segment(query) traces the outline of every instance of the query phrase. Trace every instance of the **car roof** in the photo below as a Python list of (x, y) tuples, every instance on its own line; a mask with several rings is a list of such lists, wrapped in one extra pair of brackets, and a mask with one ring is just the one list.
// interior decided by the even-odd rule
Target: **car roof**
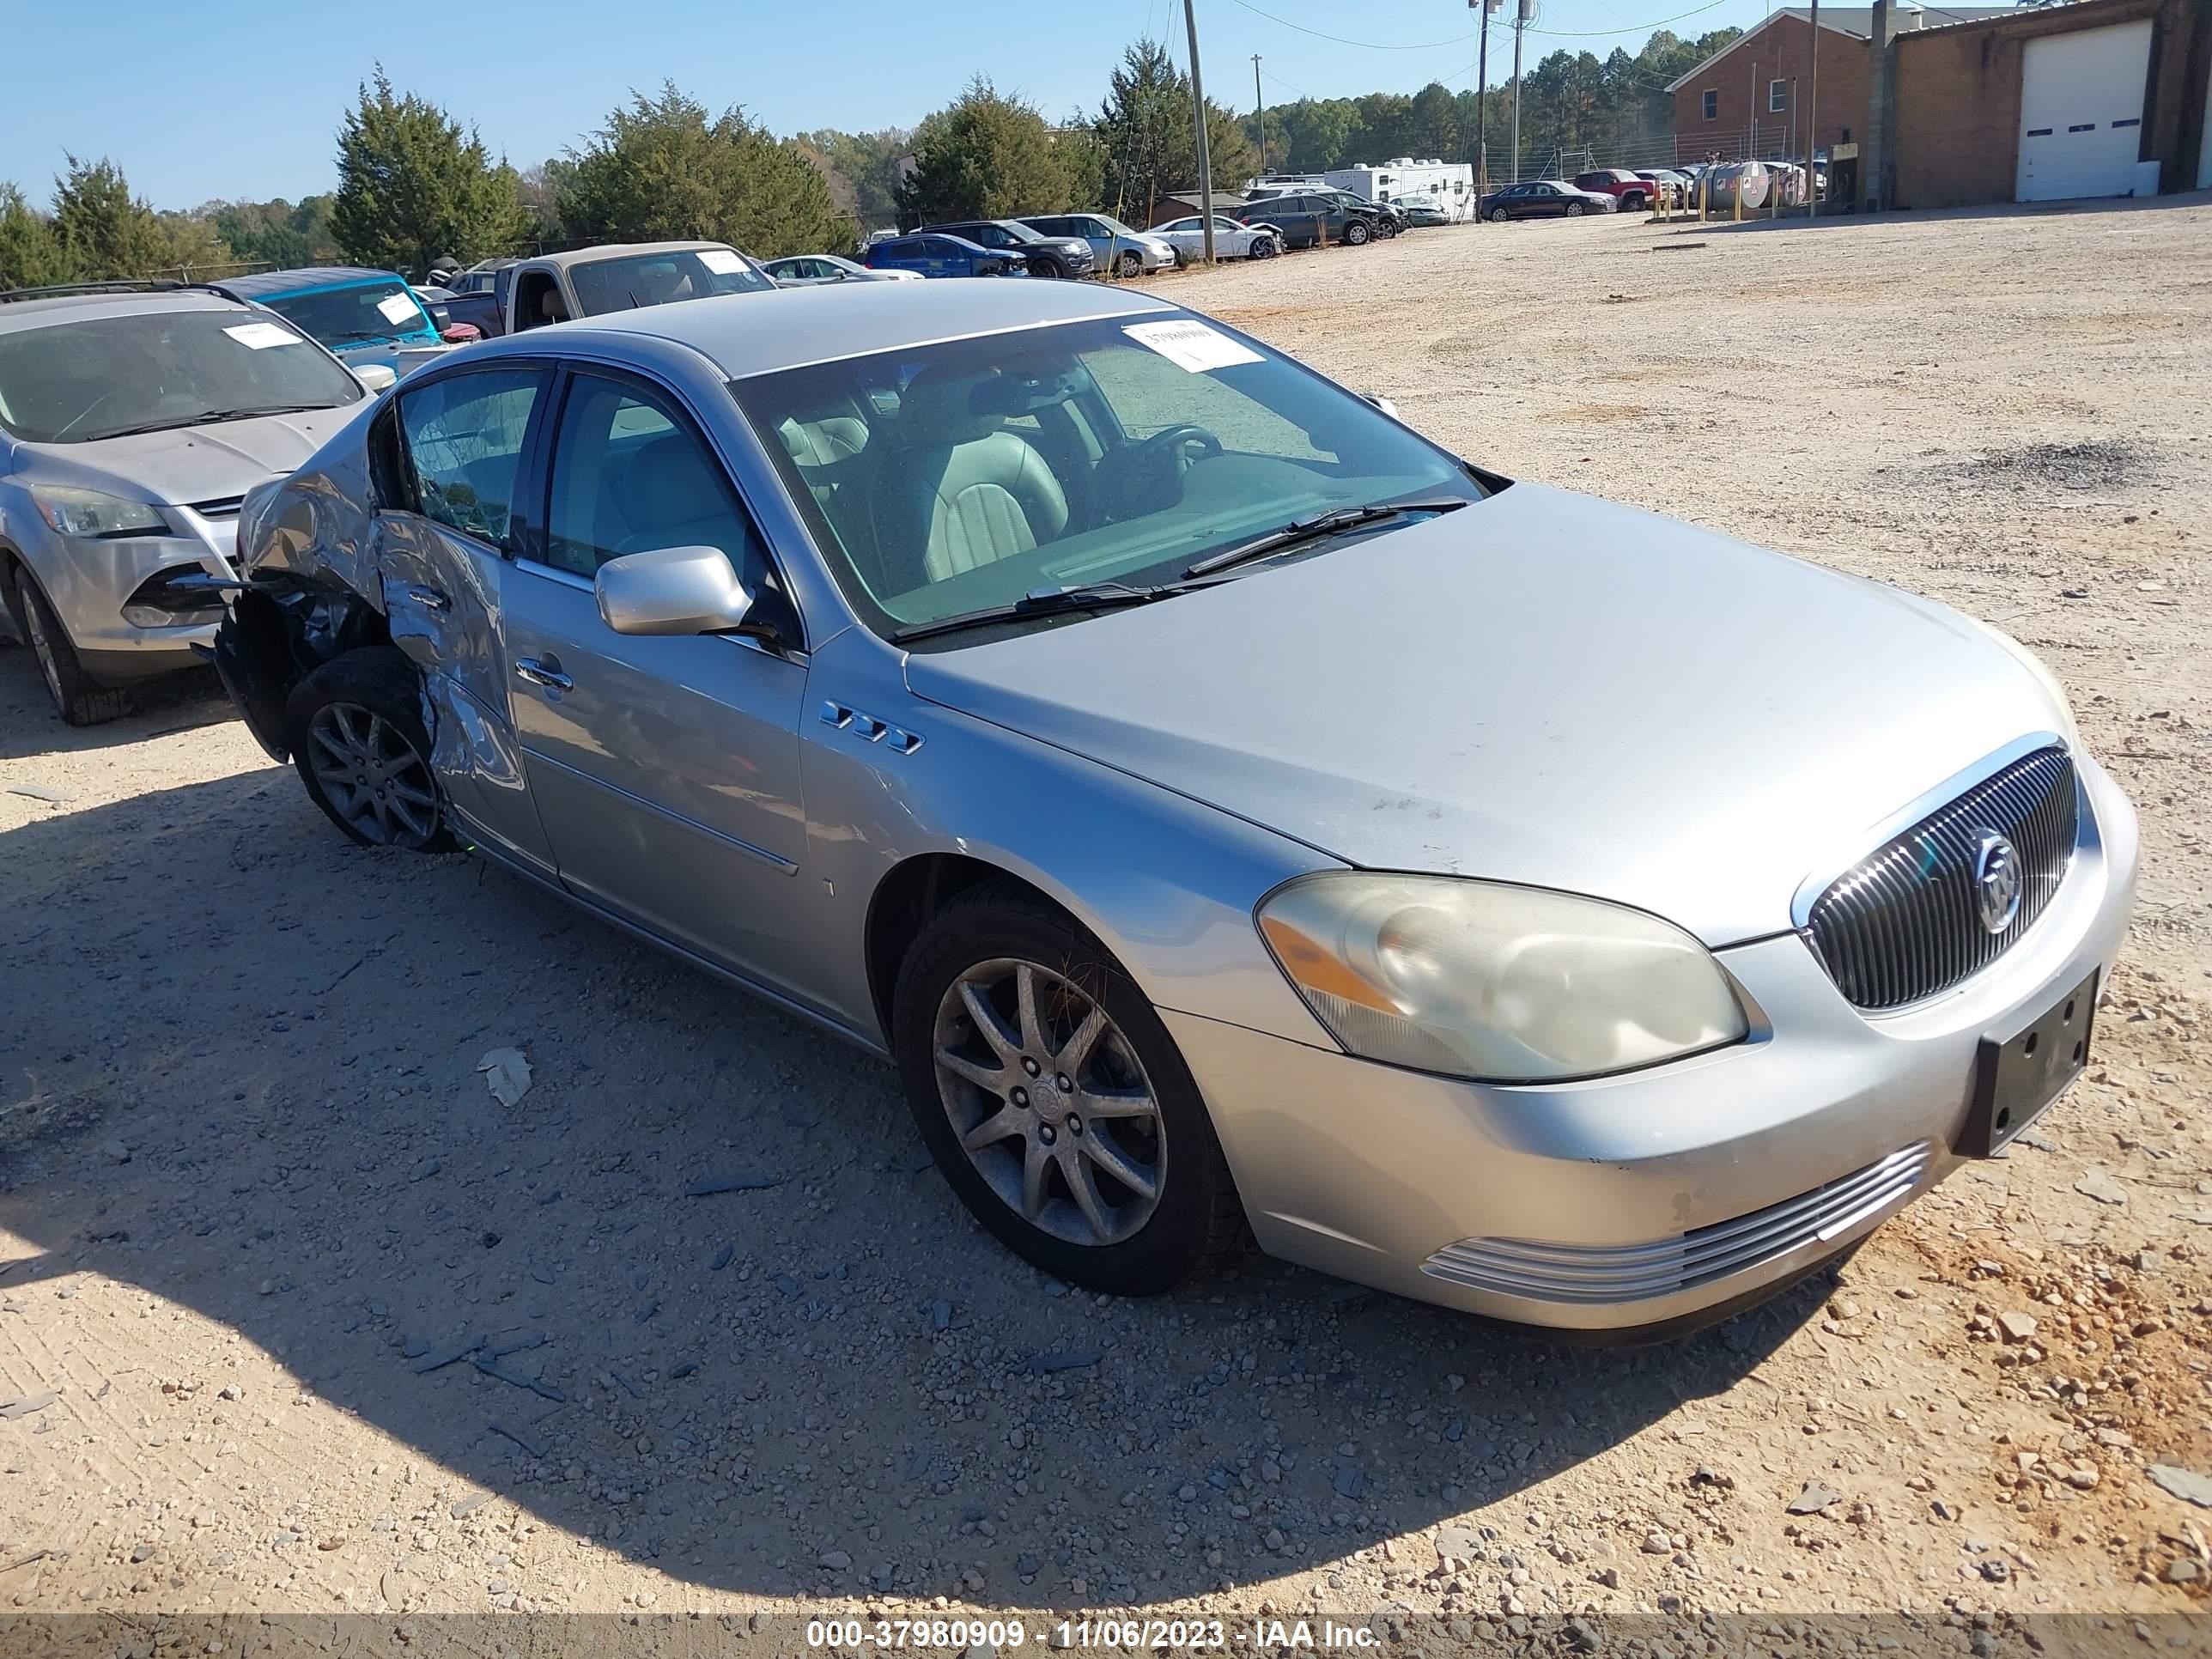
[(324, 266), (256, 273), (223, 279), (213, 284), (219, 291), (242, 299), (256, 299), (266, 295), (288, 295), (381, 281), (404, 282), (398, 273), (379, 268)]
[(94, 317), (142, 312), (221, 311), (233, 312), (246, 308), (240, 301), (206, 289), (178, 288), (174, 289), (65, 294), (24, 298), (0, 305), (0, 333)]
[(636, 256), (732, 248), (732, 244), (715, 240), (699, 240), (620, 244), (608, 244), (540, 256), (529, 262), (537, 264), (550, 264), (562, 268), (607, 259)]
[(473, 359), (543, 352), (555, 337), (611, 343), (623, 336), (641, 336), (685, 345), (713, 362), (726, 377), (735, 379), (819, 362), (998, 332), (1074, 321), (1164, 313), (1173, 307), (1149, 296), (1093, 283), (945, 281), (848, 284), (782, 289), (773, 294), (720, 295), (623, 311), (507, 337), (469, 348)]

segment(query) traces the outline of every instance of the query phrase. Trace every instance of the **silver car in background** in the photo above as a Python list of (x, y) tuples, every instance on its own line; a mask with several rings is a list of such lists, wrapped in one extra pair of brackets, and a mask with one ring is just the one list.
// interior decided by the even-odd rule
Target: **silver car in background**
[(2136, 860), (2134, 813), (2080, 740), (2057, 682), (2012, 640), (1938, 605), (1662, 518), (1498, 475), (1255, 340), (1175, 306), (1100, 284), (873, 284), (637, 311), (467, 349), (404, 383), (294, 475), (248, 497), (239, 538), (251, 574), (215, 653), (252, 729), (355, 840), (429, 848), (464, 845), (896, 1063), (917, 1124), (945, 1176), (983, 1225), (1046, 1273), (1119, 1294), (1161, 1291), (1243, 1241), (1328, 1272), (1488, 1316), (1618, 1337), (1683, 1328), (1781, 1288), (1840, 1253), (1966, 1158), (1999, 1151), (2086, 1063), (2100, 980), (2123, 939)]
[(1127, 280), (1175, 266), (1178, 262), (1176, 250), (1170, 243), (1155, 234), (1137, 231), (1109, 215), (1093, 213), (1025, 217), (1020, 222), (1048, 236), (1076, 238), (1085, 241), (1092, 251), (1095, 271)]
[[(194, 289), (151, 290), (127, 286), (33, 291), (0, 297), (0, 592), (17, 632), (33, 649), (58, 712), (70, 724), (92, 724), (122, 714), (130, 683), (193, 665), (223, 613), (218, 580), (228, 578), (237, 507), (247, 489), (289, 471), (355, 414), (364, 395), (360, 380), (286, 319), (258, 307)], [(389, 386), (391, 369), (363, 373)]]
[(852, 281), (925, 280), (919, 272), (900, 270), (873, 270), (848, 258), (831, 254), (789, 256), (762, 262), (762, 268), (781, 287), (805, 287)]

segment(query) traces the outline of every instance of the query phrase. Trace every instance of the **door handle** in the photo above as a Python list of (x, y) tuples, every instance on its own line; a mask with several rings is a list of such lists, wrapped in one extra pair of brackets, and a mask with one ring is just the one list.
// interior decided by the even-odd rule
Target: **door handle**
[(526, 683), (548, 690), (565, 691), (573, 688), (573, 679), (559, 671), (557, 660), (549, 662), (530, 658), (516, 659), (514, 669), (516, 675)]
[(410, 583), (405, 586), (403, 592), (409, 599), (429, 611), (443, 612), (451, 609), (451, 602), (446, 593), (434, 586), (421, 583)]

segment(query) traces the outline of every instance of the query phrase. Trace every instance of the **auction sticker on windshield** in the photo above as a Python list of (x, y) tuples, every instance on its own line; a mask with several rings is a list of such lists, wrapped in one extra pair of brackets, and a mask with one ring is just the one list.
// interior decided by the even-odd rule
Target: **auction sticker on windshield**
[(701, 262), (709, 272), (719, 275), (735, 274), (743, 269), (743, 263), (738, 255), (726, 249), (710, 248), (700, 251), (698, 256)]
[(1206, 325), (1194, 319), (1127, 325), (1124, 334), (1192, 373), (1264, 361), (1260, 355)]
[(395, 324), (414, 320), (416, 312), (416, 307), (413, 300), (405, 293), (395, 293), (377, 302), (376, 310), (389, 322)]
[(298, 343), (301, 337), (278, 325), (264, 321), (226, 327), (223, 331), (229, 337), (252, 349), (260, 349)]

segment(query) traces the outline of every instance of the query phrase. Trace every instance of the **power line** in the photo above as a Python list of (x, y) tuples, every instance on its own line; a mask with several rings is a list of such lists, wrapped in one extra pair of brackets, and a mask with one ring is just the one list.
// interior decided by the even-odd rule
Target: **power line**
[(1474, 31), (1449, 39), (1423, 43), (1388, 44), (1358, 40), (1328, 33), (1272, 14), (1244, 0), (1233, 0), (1243, 9), (1280, 26), (1339, 45), (1379, 51), (1421, 51), (1458, 44), (1474, 38)]
[(1709, 0), (1706, 3), (1673, 16), (1620, 29), (1595, 31), (1556, 31), (1531, 27), (1526, 32), (1558, 39), (1608, 38), (1652, 31), (1715, 9), (1726, 0)]

